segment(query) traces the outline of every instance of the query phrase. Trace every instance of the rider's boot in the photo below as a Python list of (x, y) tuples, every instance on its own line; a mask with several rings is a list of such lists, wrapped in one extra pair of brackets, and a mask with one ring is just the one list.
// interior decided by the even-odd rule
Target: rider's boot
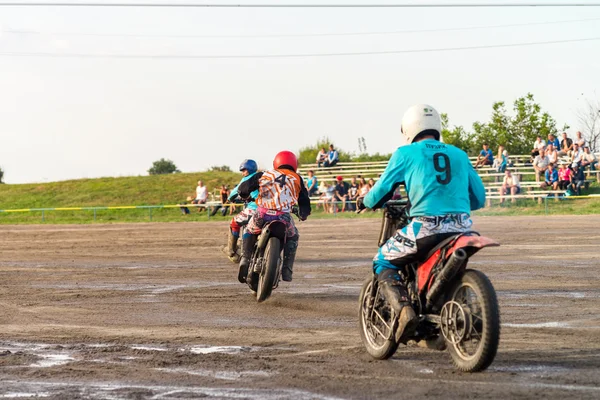
[(255, 244), (258, 236), (256, 235), (244, 235), (243, 243), (242, 248), (242, 256), (239, 264), (239, 268), (238, 279), (241, 283), (245, 283), (248, 275), (248, 269), (250, 265), (251, 259), (254, 249)]
[(240, 261), (240, 257), (238, 253), (237, 254), (238, 247), (237, 245), (239, 237), (239, 232), (235, 232), (238, 234), (236, 235), (230, 228), (228, 239), (228, 243), (227, 254), (229, 259), (234, 263), (239, 263)]
[(298, 237), (294, 237), (287, 240), (284, 246), (283, 260), (282, 269), (282, 280), (288, 282), (292, 282), (293, 266), (294, 262), (298, 245)]
[(405, 343), (408, 337), (412, 336), (418, 324), (419, 320), (410, 303), (406, 287), (397, 271), (393, 269), (386, 269), (378, 274), (378, 279), (380, 290), (398, 317), (398, 326), (395, 334), (395, 338), (397, 342)]

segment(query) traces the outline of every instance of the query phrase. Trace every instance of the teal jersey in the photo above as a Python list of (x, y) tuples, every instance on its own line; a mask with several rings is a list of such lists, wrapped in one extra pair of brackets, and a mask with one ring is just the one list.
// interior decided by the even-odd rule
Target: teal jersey
[(392, 156), (383, 174), (364, 199), (364, 204), (370, 208), (378, 208), (391, 198), (395, 189), (400, 183), (404, 183), (411, 204), (410, 216), (440, 216), (450, 214), (466, 213), (483, 207), (485, 203), (485, 191), (482, 181), (474, 169), (466, 153), (454, 146), (442, 143), (433, 139), (428, 139), (398, 148)]
[[(236, 187), (230, 192), (229, 201), (233, 200), (237, 197), (238, 193), (238, 188), (240, 184), (248, 180), (253, 176), (257, 173), (256, 172), (254, 173), (249, 175), (245, 177), (243, 177)], [(260, 191), (256, 190), (249, 195), (254, 199), (250, 202), (246, 203), (246, 208), (250, 209), (255, 210), (257, 209), (257, 205), (255, 201), (253, 200), (257, 198), (259, 192)]]

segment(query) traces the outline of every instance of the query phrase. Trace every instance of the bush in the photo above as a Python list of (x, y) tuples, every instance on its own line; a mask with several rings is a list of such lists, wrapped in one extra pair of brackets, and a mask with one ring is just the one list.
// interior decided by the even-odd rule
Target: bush
[(152, 167), (148, 171), (149, 175), (154, 175), (169, 174), (182, 172), (177, 169), (177, 168), (173, 161), (162, 158), (160, 160), (153, 162)]

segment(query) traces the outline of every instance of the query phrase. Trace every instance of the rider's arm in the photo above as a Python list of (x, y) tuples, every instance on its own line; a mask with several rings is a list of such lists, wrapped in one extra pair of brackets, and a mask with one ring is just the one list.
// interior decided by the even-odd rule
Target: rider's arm
[(485, 202), (486, 196), (485, 189), (481, 179), (470, 163), (467, 158), (468, 165), (469, 191), (470, 207), (472, 211), (485, 207)]
[(263, 174), (262, 172), (258, 172), (253, 175), (248, 179), (240, 183), (237, 188), (238, 194), (242, 199), (246, 199), (250, 197), (251, 193), (259, 189), (259, 180)]
[(399, 148), (392, 156), (385, 170), (373, 187), (364, 198), (364, 205), (369, 208), (374, 209), (379, 208), (386, 202), (393, 197), (394, 192), (401, 182), (404, 182), (404, 166), (402, 160), (402, 156)]
[(307, 190), (301, 177), (300, 176), (301, 189), (298, 198), (299, 216), (300, 214), (301, 219), (306, 219), (311, 213), (311, 207), (309, 195)]
[(238, 195), (238, 188), (239, 184), (233, 188), (230, 193), (228, 197), (228, 201), (233, 201)]

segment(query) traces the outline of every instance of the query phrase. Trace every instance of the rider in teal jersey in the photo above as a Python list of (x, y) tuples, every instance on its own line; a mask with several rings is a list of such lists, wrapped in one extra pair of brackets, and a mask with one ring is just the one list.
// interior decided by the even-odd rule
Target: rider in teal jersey
[(454, 146), (440, 142), (442, 129), (440, 116), (434, 108), (423, 103), (409, 108), (402, 119), (402, 132), (408, 144), (397, 149), (391, 158), (383, 174), (364, 199), (364, 206), (375, 209), (380, 207), (391, 198), (395, 190), (403, 182), (405, 185), (411, 206), (409, 211), (410, 223), (401, 229), (380, 248), (374, 259), (373, 267), (384, 295), (399, 317), (398, 337), (402, 339), (411, 336), (419, 321), (410, 303), (403, 274), (404, 266), (423, 259), (426, 254), (441, 241), (457, 233), (468, 231), (471, 227), (470, 211), (482, 208), (485, 202), (485, 190), (480, 178), (473, 168), (467, 154)]
[[(258, 195), (258, 189), (250, 194), (250, 199), (245, 205), (244, 209), (239, 213), (233, 217), (230, 223), (230, 230), (228, 238), (227, 256), (233, 263), (238, 263), (240, 259), (237, 246), (238, 240), (240, 233), (241, 227), (247, 225), (257, 208), (256, 202), (254, 200)], [(258, 172), (258, 165), (254, 160), (246, 159), (241, 164), (239, 169), (243, 176), (238, 184), (230, 193), (228, 201), (234, 201), (238, 196), (238, 189), (239, 185), (253, 177)]]

